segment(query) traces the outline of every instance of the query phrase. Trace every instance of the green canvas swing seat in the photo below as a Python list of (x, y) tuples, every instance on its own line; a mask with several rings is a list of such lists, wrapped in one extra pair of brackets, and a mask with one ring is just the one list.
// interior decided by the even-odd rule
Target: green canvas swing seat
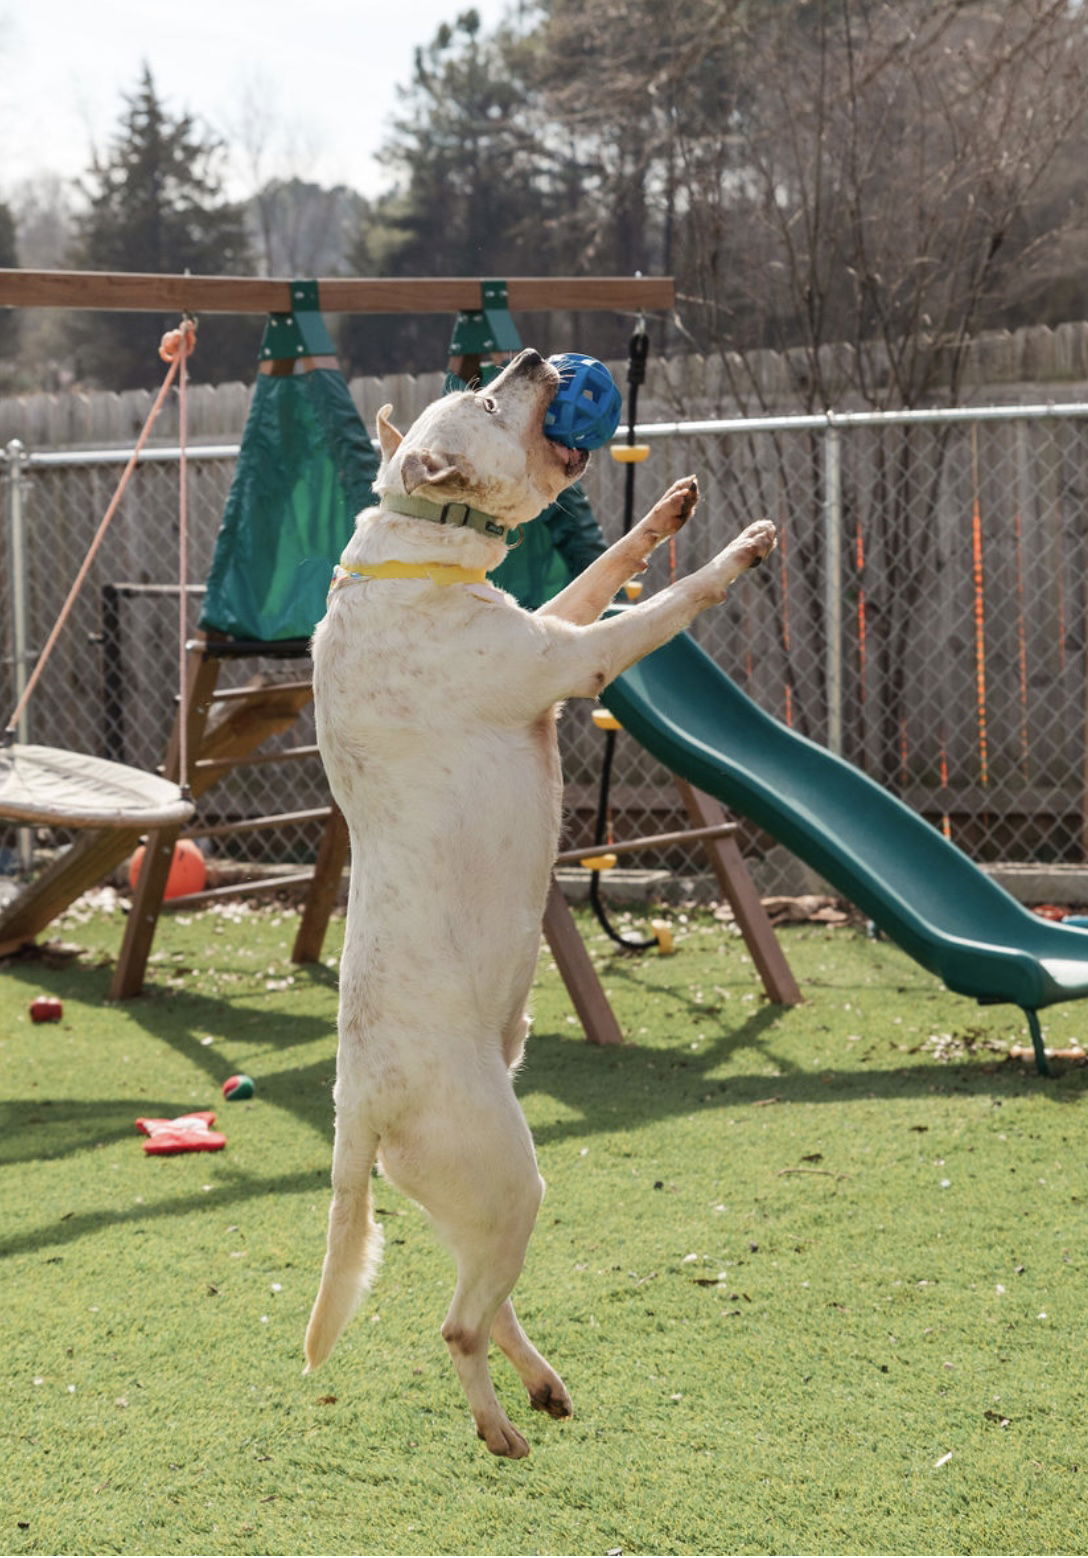
[(329, 581), (360, 510), (375, 502), (371, 485), (380, 463), (336, 360), (334, 347), (317, 307), (317, 283), (293, 283), (294, 313), (270, 316), (261, 348), (261, 364), (208, 579), (200, 624), (206, 631), (238, 641), (237, 649), (263, 644), (295, 645), (300, 653), (324, 611)]
[[(378, 501), (371, 489), (380, 461), (336, 361), (333, 344), (317, 308), (317, 283), (292, 283), (292, 293), (300, 299), (293, 314), (270, 316), (260, 353), (262, 361), (209, 574), (200, 626), (232, 642), (208, 646), (217, 654), (253, 650), (258, 644), (301, 654), (324, 611), (329, 581), (360, 510)], [(532, 610), (559, 591), (606, 546), (582, 487), (574, 486), (524, 532), (524, 540), (495, 573), (494, 580)]]

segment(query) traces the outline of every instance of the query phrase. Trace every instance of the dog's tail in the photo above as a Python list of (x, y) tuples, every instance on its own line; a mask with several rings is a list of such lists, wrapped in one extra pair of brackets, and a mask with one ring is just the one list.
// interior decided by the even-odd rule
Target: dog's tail
[(354, 1152), (350, 1177), (334, 1172), (334, 1192), (329, 1217), (327, 1247), (320, 1286), (307, 1328), (304, 1347), (307, 1374), (324, 1362), (376, 1276), (382, 1253), (383, 1231), (374, 1220), (371, 1198), (371, 1173), (378, 1145), (375, 1138), (368, 1154)]

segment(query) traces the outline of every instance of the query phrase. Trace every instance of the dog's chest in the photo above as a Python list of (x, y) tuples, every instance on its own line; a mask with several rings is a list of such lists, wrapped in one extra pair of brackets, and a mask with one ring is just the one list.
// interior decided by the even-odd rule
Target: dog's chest
[(319, 629), (314, 643), (314, 684), (319, 743), (334, 787), (381, 789), (388, 794), (427, 791), (432, 805), (461, 805), (475, 788), (493, 804), (546, 801), (561, 787), (554, 708), (514, 714), (511, 693), (510, 643), (529, 619), (496, 591), (491, 599), (463, 590), (425, 593), (401, 586), (397, 595), (385, 584), (362, 586), (353, 599), (336, 603)]

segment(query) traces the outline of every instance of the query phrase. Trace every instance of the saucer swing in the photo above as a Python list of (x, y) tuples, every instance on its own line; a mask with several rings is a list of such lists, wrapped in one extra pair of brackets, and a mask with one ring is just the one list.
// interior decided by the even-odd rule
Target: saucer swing
[(195, 344), (195, 326), (189, 318), (163, 338), (159, 353), (170, 367), (111, 500), (57, 618), (0, 739), (0, 816), (18, 823), (77, 828), (144, 829), (182, 825), (194, 812), (188, 784), (188, 754), (182, 750), (179, 782), (122, 763), (80, 752), (17, 741), (18, 729), (33, 692), (61, 634), (115, 514), (141, 452), (176, 377), (178, 386), (181, 458), (179, 525), (179, 678), (182, 700), (185, 694), (187, 623), (186, 619), (187, 519), (185, 444), (187, 360)]

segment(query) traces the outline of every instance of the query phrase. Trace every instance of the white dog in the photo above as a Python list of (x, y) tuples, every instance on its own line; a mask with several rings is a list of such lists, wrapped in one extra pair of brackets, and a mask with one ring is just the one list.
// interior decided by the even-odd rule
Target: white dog
[(619, 672), (684, 628), (776, 544), (773, 525), (757, 522), (699, 571), (604, 621), (597, 620), (626, 580), (644, 569), (652, 549), (682, 526), (698, 499), (694, 477), (676, 483), (637, 526), (541, 610), (531, 615), (483, 579), (505, 556), (508, 530), (533, 519), (582, 473), (589, 458), (545, 439), (543, 417), (558, 385), (558, 371), (534, 350), (522, 351), (486, 390), (450, 395), (429, 407), (402, 438), (383, 407), (377, 419), (383, 462), (374, 487), (382, 502), (361, 514), (312, 645), (318, 739), (332, 789), (351, 831), (352, 872), (341, 976), (335, 1142), (327, 1255), (304, 1346), (309, 1370), (326, 1359), (377, 1270), (382, 1235), (372, 1216), (370, 1181), (376, 1160), (393, 1184), (423, 1206), (457, 1262), (457, 1287), (442, 1330), (479, 1431), (492, 1453), (517, 1458), (529, 1447), (498, 1401), (487, 1364), (490, 1337), (516, 1367), (534, 1407), (561, 1419), (573, 1410), (565, 1384), (523, 1333), (510, 1302), (543, 1192), (532, 1141), (511, 1082), (529, 1029), (525, 1007), (539, 952), (542, 916), (559, 834), (561, 783), (556, 737), (556, 707), (564, 697), (595, 697)]

